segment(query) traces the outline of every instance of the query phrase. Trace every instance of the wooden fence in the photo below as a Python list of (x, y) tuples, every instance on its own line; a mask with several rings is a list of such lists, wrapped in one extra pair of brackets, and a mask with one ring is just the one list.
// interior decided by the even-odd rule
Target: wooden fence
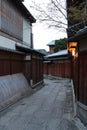
[(41, 56), (37, 54), (33, 53), (32, 58), (32, 75), (33, 83), (35, 84), (43, 80), (43, 60), (42, 56)]
[(72, 74), (72, 78), (74, 82), (74, 87), (75, 93), (77, 100), (86, 105), (87, 105), (87, 53), (81, 52), (83, 53), (79, 53), (79, 57), (78, 58), (73, 60), (72, 65), (72, 71), (73, 69)]
[(33, 81), (33, 85), (41, 81), (42, 79), (43, 81), (43, 59), (41, 55), (39, 54), (37, 55), (36, 53), (30, 54), (31, 58), (30, 60), (26, 60), (26, 58), (24, 57), (26, 57), (25, 53), (12, 52), (3, 50), (0, 50), (0, 76), (9, 75), (19, 73), (23, 73), (27, 79), (30, 84), (30, 80), (32, 79)]
[(66, 78), (68, 77), (69, 79), (71, 76), (71, 61), (67, 60), (62, 60), (58, 61), (55, 61), (47, 63), (45, 61), (44, 66), (44, 74), (49, 75), (61, 77)]
[(82, 53), (84, 54), (80, 54), (79, 57), (79, 101), (86, 105), (87, 105), (87, 53)]

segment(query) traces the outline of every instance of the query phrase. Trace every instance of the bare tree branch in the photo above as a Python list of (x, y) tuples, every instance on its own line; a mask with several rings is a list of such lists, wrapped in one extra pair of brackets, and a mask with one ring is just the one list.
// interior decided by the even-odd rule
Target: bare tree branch
[[(51, 0), (51, 3), (55, 6), (53, 7), (57, 7), (56, 8), (65, 18), (66, 20), (67, 18), (67, 17), (65, 13), (63, 12), (67, 10), (61, 5), (61, 4), (60, 0), (59, 1), (57, 0)], [(59, 6), (58, 7), (58, 5), (59, 5)]]
[[(68, 10), (66, 7), (66, 0), (48, 0), (50, 1), (46, 4), (47, 3), (39, 4), (38, 4), (34, 2), (33, 1), (31, 6), (30, 6), (34, 11), (35, 12), (34, 17), (36, 13), (36, 19), (40, 21), (40, 23), (46, 23), (46, 25), (50, 28), (54, 28), (58, 30), (63, 29), (61, 30), (66, 30), (67, 26), (67, 21), (71, 22), (71, 24), (73, 20), (72, 19), (79, 21), (84, 21), (86, 17), (86, 14), (85, 16), (83, 12), (86, 10), (82, 7), (84, 6), (84, 2), (80, 4), (80, 7), (79, 5), (77, 9), (76, 4), (74, 7), (70, 7)], [(70, 15), (69, 14), (67, 18), (67, 11), (71, 12)], [(82, 17), (79, 17), (80, 16)]]
[(38, 4), (34, 2), (33, 1), (31, 6), (30, 6), (35, 12), (34, 16), (36, 14), (37, 14), (36, 17), (36, 19), (40, 21), (40, 23), (46, 23), (47, 26), (51, 28), (56, 28), (57, 30), (61, 29), (65, 30), (66, 27), (67, 29), (67, 20), (66, 9), (63, 2), (62, 4), (61, 1), (66, 1), (64, 0), (48, 0), (50, 1), (46, 4), (45, 3), (41, 4)]

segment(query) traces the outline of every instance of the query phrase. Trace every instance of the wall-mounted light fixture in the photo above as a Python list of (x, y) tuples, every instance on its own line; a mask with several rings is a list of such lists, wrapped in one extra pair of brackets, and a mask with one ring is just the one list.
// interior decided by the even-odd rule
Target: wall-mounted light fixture
[(68, 45), (67, 49), (68, 49), (70, 55), (76, 57), (78, 57), (78, 46), (77, 48), (78, 44), (77, 42), (69, 42)]

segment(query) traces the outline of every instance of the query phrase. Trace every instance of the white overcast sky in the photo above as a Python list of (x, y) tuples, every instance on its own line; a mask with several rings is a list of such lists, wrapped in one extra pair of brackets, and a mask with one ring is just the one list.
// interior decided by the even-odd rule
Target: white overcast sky
[[(40, 24), (37, 23), (37, 21), (34, 25), (33, 23), (33, 37), (34, 45), (34, 49), (46, 49), (48, 52), (49, 49), (47, 45), (47, 44), (53, 40), (54, 40), (66, 37), (67, 35), (67, 34), (60, 31), (59, 33), (57, 30), (49, 29), (48, 28), (43, 26)], [(28, 0), (24, 0), (25, 7), (26, 6), (29, 10), (32, 15), (33, 14), (33, 17), (34, 15), (32, 12), (33, 12), (32, 9), (29, 8), (29, 3), (30, 5), (32, 0)], [(33, 0), (34, 1), (40, 3), (45, 2), (45, 3), (49, 0)]]

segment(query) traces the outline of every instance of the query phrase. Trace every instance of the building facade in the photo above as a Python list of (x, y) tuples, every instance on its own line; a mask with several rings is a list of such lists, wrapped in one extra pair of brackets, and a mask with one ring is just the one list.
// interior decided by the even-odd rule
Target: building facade
[[(68, 27), (69, 27), (67, 32), (68, 34), (68, 49), (69, 53), (71, 56), (71, 61), (72, 65), (71, 67), (73, 71), (71, 72), (72, 80), (73, 78), (74, 89), (76, 100), (77, 110), (77, 114), (84, 123), (87, 124), (87, 95), (86, 97), (87, 93), (87, 78), (86, 74), (87, 70), (87, 43), (86, 45), (87, 41), (87, 27), (86, 18), (84, 22), (84, 24), (81, 20), (77, 22), (77, 20), (73, 25), (73, 26), (71, 25), (69, 21), (68, 22)], [(72, 0), (74, 1), (67, 1), (68, 9), (70, 5), (71, 6), (74, 6), (76, 3), (76, 7), (78, 7), (82, 1), (76, 1)], [(87, 1), (85, 0), (84, 3), (85, 3), (84, 10), (85, 10), (87, 3)], [(71, 32), (70, 29), (77, 31), (74, 33)], [(69, 15), (69, 12), (66, 13)], [(72, 20), (73, 22), (73, 19)]]
[(17, 0), (12, 0), (14, 1), (8, 0), (10, 1), (4, 0), (0, 0), (0, 15), (1, 13), (0, 18), (0, 46), (3, 47), (7, 47), (5, 48), (16, 50), (15, 44), (20, 44), (25, 45), (31, 48), (32, 46), (32, 23), (34, 23), (36, 21), (32, 15), (30, 13), (25, 7), (22, 2), (21, 2)]
[[(17, 63), (17, 61), (14, 63), (14, 67), (10, 67), (15, 69), (13, 70), (12, 70), (8, 73), (9, 72), (1, 73), (0, 75), (17, 73), (18, 72), (23, 72), (21, 71), (20, 70), (21, 62), (26, 62), (26, 63), (27, 64), (31, 64), (31, 63), (33, 59), (32, 57), (36, 57), (37, 61), (38, 59), (41, 60), (43, 63), (43, 56), (42, 54), (38, 52), (33, 49), (32, 28), (32, 23), (35, 23), (36, 21), (35, 19), (23, 4), (22, 1), (14, 0), (0, 0), (0, 48), (2, 52), (1, 51), (2, 57), (1, 55), (2, 60), (4, 58), (3, 55), (4, 54), (8, 52), (9, 53), (7, 57), (9, 61), (13, 60), (22, 60), (19, 65), (19, 63)], [(30, 72), (26, 72), (32, 69), (28, 69), (25, 67), (25, 76), (26, 74), (30, 75)], [(29, 80), (33, 80), (34, 79), (30, 79), (30, 76), (27, 76), (28, 81)], [(6, 70), (4, 68), (0, 70), (2, 71)], [(8, 64), (8, 71), (10, 70)], [(18, 71), (17, 72), (18, 65), (19, 67)], [(12, 56), (12, 53), (16, 53), (14, 54)], [(16, 54), (17, 52), (17, 56), (16, 58)], [(34, 56), (37, 55), (39, 56)], [(29, 63), (27, 63), (28, 62), (29, 60)], [(2, 65), (3, 67), (3, 62)], [(10, 53), (11, 51), (11, 55)], [(42, 64), (41, 65), (42, 67)]]
[[(32, 23), (35, 23), (36, 21), (35, 19), (23, 4), (23, 0), (0, 0), (0, 93), (1, 91), (0, 98), (0, 103), (5, 102), (6, 104), (6, 101), (11, 99), (12, 97), (16, 97), (21, 96), (21, 93), (30, 87), (34, 88), (35, 87), (38, 85), (43, 83), (43, 54), (33, 49), (32, 29)], [(25, 86), (26, 82), (27, 81), (28, 85)], [(13, 80), (13, 85), (10, 84)]]

